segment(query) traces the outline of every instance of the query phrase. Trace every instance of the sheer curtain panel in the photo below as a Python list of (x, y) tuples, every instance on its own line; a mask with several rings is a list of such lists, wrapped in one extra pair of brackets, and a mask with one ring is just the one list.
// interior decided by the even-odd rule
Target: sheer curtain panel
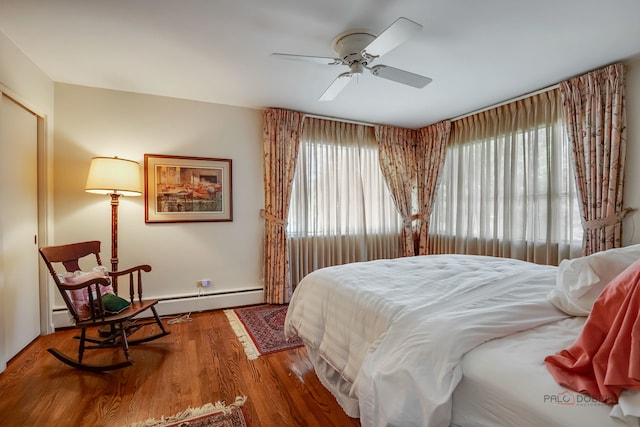
[(287, 230), (289, 239), (292, 279), (294, 285), (309, 272), (324, 267), (346, 263), (398, 256), (400, 227), (401, 221), (395, 209), (378, 164), (378, 153), (373, 128), (362, 125), (307, 117), (304, 122), (297, 167), (294, 178)]
[(569, 145), (563, 126), (559, 93), (556, 89), (454, 121), (451, 138), (432, 217), (429, 244), (431, 253), (460, 253), (508, 257), (544, 264), (557, 265), (561, 259), (580, 255), (582, 234)]

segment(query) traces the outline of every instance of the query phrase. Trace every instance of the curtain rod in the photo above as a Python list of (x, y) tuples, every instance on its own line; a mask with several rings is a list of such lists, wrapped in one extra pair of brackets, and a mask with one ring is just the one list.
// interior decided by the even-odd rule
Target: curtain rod
[(303, 113), (305, 117), (321, 119), (334, 121), (352, 124), (361, 125), (370, 127), (374, 127), (376, 125), (375, 124), (364, 122), (357, 121), (346, 119), (319, 115)]
[(459, 116), (451, 119), (452, 122), (455, 121), (495, 108), (521, 100), (530, 97), (553, 90), (559, 88), (561, 84), (556, 84), (531, 92), (530, 92), (517, 97), (513, 98), (488, 106), (479, 109)]
[[(533, 96), (559, 88), (560, 84), (555, 84), (550, 86), (506, 100), (470, 112), (451, 119), (452, 122), (495, 108)], [(352, 124), (374, 127), (375, 124), (370, 123), (339, 118), (334, 117), (303, 113), (307, 117), (342, 122)]]

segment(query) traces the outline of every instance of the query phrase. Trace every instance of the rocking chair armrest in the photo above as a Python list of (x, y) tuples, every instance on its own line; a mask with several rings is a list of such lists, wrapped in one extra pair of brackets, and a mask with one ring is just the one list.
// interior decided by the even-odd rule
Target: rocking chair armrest
[(127, 269), (113, 272), (108, 272), (108, 275), (112, 277), (117, 277), (127, 275), (131, 273), (139, 271), (150, 272), (152, 268), (151, 267), (150, 265), (139, 265)]
[(102, 296), (104, 291), (102, 287), (109, 287), (111, 284), (111, 280), (105, 276), (93, 277), (79, 283), (69, 283), (57, 280), (58, 287), (61, 292), (66, 304), (76, 321), (85, 320), (89, 318), (95, 321), (98, 319), (104, 319), (105, 313), (102, 301)]
[(129, 294), (129, 298), (132, 304), (136, 294), (139, 301), (142, 301), (143, 290), (142, 287), (142, 272), (150, 272), (152, 268), (150, 265), (139, 265), (125, 270), (113, 272), (108, 272), (109, 276), (113, 278), (113, 286), (117, 295), (118, 291), (118, 282), (120, 276), (128, 276)]
[(108, 286), (111, 284), (110, 280), (106, 277), (91, 278), (83, 282), (72, 284), (64, 282), (60, 282), (59, 287), (63, 290), (68, 291), (81, 289), (85, 288), (89, 288), (93, 285), (97, 285)]

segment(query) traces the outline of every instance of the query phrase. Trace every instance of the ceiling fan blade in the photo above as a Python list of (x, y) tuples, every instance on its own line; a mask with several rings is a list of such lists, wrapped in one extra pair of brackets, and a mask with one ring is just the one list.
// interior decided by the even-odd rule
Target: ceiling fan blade
[(352, 74), (348, 72), (339, 75), (325, 91), (318, 101), (328, 101), (332, 100), (345, 88), (352, 78)]
[(422, 25), (403, 17), (400, 17), (362, 50), (363, 52), (372, 57), (379, 57), (390, 51), (404, 42), (423, 28)]
[(324, 65), (337, 65), (342, 63), (339, 59), (328, 57), (321, 57), (300, 55), (290, 54), (276, 53), (272, 53), (271, 56), (280, 59), (292, 60), (296, 61), (314, 63)]
[(416, 74), (403, 70), (383, 65), (378, 65), (371, 68), (370, 70), (373, 75), (417, 88), (422, 88), (432, 81), (432, 79), (427, 77)]

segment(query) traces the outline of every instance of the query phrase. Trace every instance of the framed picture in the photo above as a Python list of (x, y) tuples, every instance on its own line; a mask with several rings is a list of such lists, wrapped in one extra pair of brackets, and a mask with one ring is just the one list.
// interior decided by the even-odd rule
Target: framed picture
[(232, 221), (232, 161), (228, 159), (144, 154), (145, 205), (145, 223), (193, 222)]

